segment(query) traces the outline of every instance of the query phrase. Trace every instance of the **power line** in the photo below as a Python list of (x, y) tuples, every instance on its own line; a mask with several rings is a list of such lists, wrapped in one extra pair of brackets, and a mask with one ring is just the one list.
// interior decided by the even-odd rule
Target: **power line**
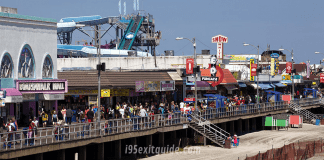
[(215, 50), (213, 51), (218, 51), (208, 46), (202, 42), (198, 39), (195, 39), (198, 41), (202, 44), (210, 49)]
[(185, 46), (175, 52), (175, 53), (180, 51), (190, 44), (192, 43), (190, 42), (188, 42)]

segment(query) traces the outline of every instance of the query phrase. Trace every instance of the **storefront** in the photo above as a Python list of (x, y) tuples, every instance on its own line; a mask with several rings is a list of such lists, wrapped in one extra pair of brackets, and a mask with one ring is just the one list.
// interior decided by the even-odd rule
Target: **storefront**
[(64, 99), (64, 94), (68, 89), (67, 80), (62, 80), (56, 79), (54, 80), (16, 80), (16, 88), (11, 90), (19, 91), (22, 96), (22, 103), (20, 103), (20, 107), (15, 108), (19, 108), (16, 115), (20, 119), (23, 124), (25, 124), (33, 117), (39, 117), (41, 112), (44, 111), (50, 114), (53, 110), (57, 110), (58, 103), (56, 101)]

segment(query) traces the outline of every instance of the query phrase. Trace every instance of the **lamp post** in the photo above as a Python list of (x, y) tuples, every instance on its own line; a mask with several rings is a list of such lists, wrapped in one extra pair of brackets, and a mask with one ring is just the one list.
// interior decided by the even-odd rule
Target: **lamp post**
[[(194, 49), (194, 68), (197, 68), (197, 62), (196, 57), (197, 59), (196, 50), (196, 46), (195, 37), (191, 40), (187, 38), (181, 37), (177, 37), (176, 40), (181, 40), (186, 39), (190, 41), (193, 45)], [(195, 77), (194, 75), (195, 90), (195, 111), (197, 111), (197, 99), (198, 101), (197, 96), (197, 82), (196, 84), (197, 80), (197, 69), (196, 72), (194, 72)]]
[(291, 53), (292, 61), (292, 100), (294, 100), (294, 62), (293, 57), (294, 53), (293, 52), (293, 48), (290, 52), (290, 50), (280, 48), (279, 51), (284, 51), (285, 50)]
[[(252, 46), (256, 48), (258, 52), (257, 51), (258, 55), (257, 64), (257, 69), (259, 66), (259, 44), (257, 47), (251, 44), (249, 44), (243, 43), (243, 46)], [(259, 106), (259, 74), (257, 70), (257, 103)]]
[[(323, 54), (324, 56), (324, 53), (319, 52), (315, 52), (315, 54)], [(320, 60), (320, 65), (323, 61), (324, 63), (324, 58), (323, 60)]]

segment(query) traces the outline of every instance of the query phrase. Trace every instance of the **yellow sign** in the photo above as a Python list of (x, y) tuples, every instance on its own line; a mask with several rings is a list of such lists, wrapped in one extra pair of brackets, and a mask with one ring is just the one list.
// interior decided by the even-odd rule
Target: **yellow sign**
[(282, 80), (291, 80), (291, 76), (289, 75), (282, 75)]
[(69, 95), (93, 95), (98, 94), (98, 90), (68, 90), (68, 92), (64, 94)]
[(111, 89), (110, 91), (110, 95), (111, 97), (120, 96), (129, 96), (129, 89)]
[(102, 89), (101, 92), (101, 97), (110, 97), (110, 89)]
[(253, 63), (254, 65), (254, 59), (250, 59), (250, 81), (254, 81), (254, 76), (251, 76), (251, 67)]

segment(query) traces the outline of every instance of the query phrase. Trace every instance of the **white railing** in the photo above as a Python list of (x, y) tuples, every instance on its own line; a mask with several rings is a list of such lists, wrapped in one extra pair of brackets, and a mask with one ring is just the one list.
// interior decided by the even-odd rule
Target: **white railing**
[(188, 122), (188, 118), (187, 115), (184, 115), (180, 113), (150, 115), (146, 117), (136, 117), (124, 119), (119, 119), (107, 120), (99, 122), (83, 123), (56, 126), (52, 127), (40, 128), (37, 130), (29, 130), (28, 127), (23, 130), (8, 132), (0, 134), (0, 152), (6, 150), (26, 148), (26, 147), (43, 145), (56, 143), (68, 141), (73, 140), (84, 139), (103, 136), (136, 131), (147, 130), (154, 128), (174, 125)]

